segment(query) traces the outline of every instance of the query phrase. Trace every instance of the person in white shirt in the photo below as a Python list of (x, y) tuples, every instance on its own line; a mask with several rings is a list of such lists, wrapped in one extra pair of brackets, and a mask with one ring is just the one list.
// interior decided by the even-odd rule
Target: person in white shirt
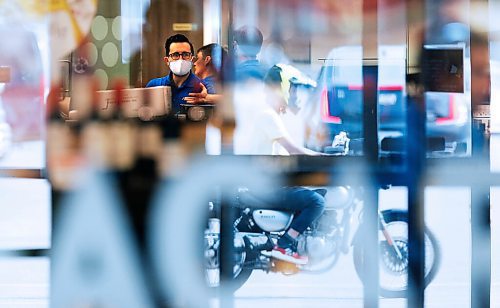
[[(257, 155), (281, 155), (280, 148), (284, 149), (287, 154), (322, 155), (322, 153), (313, 151), (295, 143), (289, 134), (279, 114), (286, 112), (287, 102), (282, 92), (280, 69), (276, 67), (268, 72), (263, 82), (255, 78), (246, 80), (243, 87), (239, 87), (235, 94), (234, 102), (236, 121), (236, 130), (234, 136), (234, 148), (235, 154)], [(279, 197), (280, 208), (289, 209), (296, 214), (289, 228), (278, 240), (270, 255), (277, 259), (297, 264), (306, 264), (308, 260), (307, 256), (299, 255), (297, 247), (297, 238), (303, 232), (323, 213), (325, 201), (324, 196), (310, 189), (302, 187), (281, 187), (276, 189), (275, 195)]]
[(313, 151), (295, 143), (286, 128), (280, 115), (281, 113), (285, 113), (287, 108), (287, 102), (283, 96), (281, 85), (280, 71), (276, 68), (270, 70), (266, 76), (264, 82), (256, 80), (247, 81), (244, 86), (239, 86), (235, 92), (235, 103), (236, 129), (234, 140), (234, 148), (235, 154), (254, 155), (280, 155), (280, 147), (284, 149), (286, 154), (319, 155), (323, 153)]

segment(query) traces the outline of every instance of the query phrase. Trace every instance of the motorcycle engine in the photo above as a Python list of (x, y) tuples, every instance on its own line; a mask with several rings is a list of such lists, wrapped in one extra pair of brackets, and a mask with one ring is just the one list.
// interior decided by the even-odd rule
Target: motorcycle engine
[(313, 236), (312, 232), (306, 232), (298, 237), (298, 245), (297, 247), (299, 254), (307, 255), (309, 259), (309, 262), (320, 261), (328, 257), (332, 256), (336, 252), (337, 248), (337, 244), (335, 240), (331, 237), (321, 233), (316, 232)]

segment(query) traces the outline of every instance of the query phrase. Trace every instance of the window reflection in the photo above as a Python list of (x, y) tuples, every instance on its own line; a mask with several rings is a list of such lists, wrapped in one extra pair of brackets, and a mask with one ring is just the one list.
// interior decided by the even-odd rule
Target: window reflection
[[(140, 214), (129, 216), (143, 224), (143, 211), (159, 177), (169, 177), (166, 185), (176, 184), (170, 177), (185, 172), (184, 165), (197, 160), (188, 155), (201, 150), (204, 136), (207, 143), (206, 152), (220, 154), (222, 145), (231, 144), (231, 154), (256, 155), (367, 155), (362, 148), (364, 130), (376, 121), (379, 157), (405, 157), (406, 145), (423, 148), (408, 137), (409, 107), (422, 98), (426, 103), (424, 123), (427, 137), (427, 157), (468, 156), (471, 152), (471, 122), (478, 119), (478, 106), (491, 106), (492, 113), (498, 115), (499, 37), (488, 37), (487, 29), (474, 23), (486, 15), (467, 0), (440, 1), (368, 0), (363, 1), (283, 0), (251, 0), (129, 1), (107, 2), (102, 0), (87, 39), (66, 59), (64, 70), (75, 77), (65, 76), (63, 86), (71, 95), (73, 111), (81, 117), (71, 118), (69, 111), (60, 119), (57, 109), (48, 125), (72, 134), (65, 145), (63, 138), (49, 137), (55, 145), (71, 149), (55, 159), (61, 169), (49, 165), (49, 172), (60, 171), (60, 177), (50, 179), (54, 190), (67, 191), (70, 181), (64, 176), (91, 166), (133, 175), (124, 182), (125, 197)], [(44, 84), (42, 64), (48, 61), (42, 56), (49, 53), (33, 31), (30, 26), (0, 25), (0, 38), (9, 43), (0, 46), (0, 66), (9, 67), (0, 71), (5, 77), (0, 84), (0, 167), (43, 166), (43, 90), (50, 85)], [(183, 86), (170, 84), (165, 88), (124, 90), (145, 100), (129, 108), (116, 108), (125, 98), (117, 94), (115, 103), (102, 99), (106, 108), (97, 105), (98, 95), (107, 93), (111, 96), (121, 92), (108, 92), (118, 80), (125, 79), (126, 87), (144, 88), (148, 80), (174, 75), (195, 75), (204, 80), (180, 97), (172, 113), (169, 108), (170, 94)], [(446, 213), (454, 210), (460, 200), (460, 219), (453, 222), (468, 242), (467, 229), (470, 198), (461, 190), (433, 193), (429, 196), (438, 207), (429, 206), (427, 222), (440, 228), (439, 233), (457, 239), (448, 230), (452, 223), (442, 223)], [(365, 95), (364, 72), (377, 76), (378, 87), (373, 87), (377, 101), (377, 111), (369, 121), (364, 117)], [(166, 38), (179, 33), (187, 37), (194, 46), (176, 54), (164, 46)], [(202, 164), (214, 168), (211, 173), (225, 179), (233, 172), (248, 175), (248, 170), (238, 171), (230, 160), (226, 171), (210, 161)], [(270, 160), (258, 158), (266, 167), (300, 169), (299, 160)], [(216, 42), (229, 56), (217, 56), (218, 52), (205, 54), (199, 48)], [(461, 263), (469, 263), (462, 244), (453, 247), (447, 240), (443, 246), (446, 251), (460, 252)], [(492, 154), (500, 147), (498, 136), (500, 126), (497, 118), (496, 126), (492, 124)], [(193, 185), (189, 185), (180, 197), (200, 195)], [(404, 199), (389, 196), (387, 206), (407, 204)], [(194, 168), (193, 177), (207, 185), (207, 176), (200, 176), (200, 168)], [(220, 71), (206, 76), (202, 73), (212, 62)], [(172, 60), (184, 60), (185, 67), (170, 65), (165, 59), (169, 54)], [(366, 171), (352, 170), (352, 164), (344, 181)], [(181, 131), (181, 124), (194, 122), (197, 129)], [(193, 263), (180, 261), (181, 265), (194, 269)], [(185, 207), (170, 207), (185, 215)], [(461, 274), (454, 269), (447, 270), (467, 277), (463, 265)], [(162, 226), (178, 229), (175, 223), (165, 225), (163, 220)], [(107, 109), (108, 115), (99, 114), (100, 109)], [(424, 185), (436, 179), (424, 179)], [(234, 19), (229, 21), (229, 9)], [(209, 7), (215, 14), (206, 13)], [(500, 169), (497, 161), (493, 169)]]
[[(258, 105), (257, 101), (284, 100), (285, 104), (276, 108), (280, 113), (274, 116), (289, 136), (287, 143), (293, 143), (293, 147), (283, 151), (287, 146), (271, 139), (274, 148), (277, 143), (281, 150), (265, 151), (269, 154), (273, 153), (290, 154), (320, 154), (331, 148), (335, 136), (345, 130), (352, 138), (359, 138), (362, 131), (362, 102), (359, 98), (362, 84), (361, 79), (361, 3), (357, 2), (347, 6), (340, 5), (335, 2), (317, 1), (313, 2), (299, 1), (282, 2), (278, 1), (251, 1), (241, 5), (236, 0), (235, 5), (234, 24), (236, 29), (242, 26), (256, 26), (263, 34), (262, 49), (255, 59), (263, 70), (267, 71), (277, 65), (282, 72), (284, 67), (290, 67), (312, 81), (305, 82), (297, 82), (297, 76), (280, 76), (281, 93), (276, 96), (276, 91), (265, 92), (265, 97), (253, 97), (244, 104), (241, 93), (236, 92), (233, 98), (236, 114), (235, 148), (252, 141), (250, 132), (242, 140), (241, 127), (245, 131), (246, 123), (255, 123), (255, 116), (250, 120), (252, 111)], [(236, 81), (244, 72), (237, 70), (242, 61), (238, 60), (238, 49), (236, 49)], [(300, 97), (294, 106), (288, 102), (288, 98), (295, 96)], [(338, 102), (337, 94), (343, 97), (343, 101)], [(317, 152), (297, 150), (303, 148)], [(262, 131), (261, 135), (272, 134)], [(237, 148), (235, 153), (241, 153)], [(339, 94), (338, 89), (343, 92)]]
[(5, 79), (0, 82), (0, 167), (21, 168), (40, 168), (44, 167), (43, 158), (43, 148), (42, 137), (44, 133), (43, 124), (43, 112), (44, 82), (42, 54), (36, 34), (23, 25), (0, 23), (0, 38), (5, 42), (10, 43), (0, 45), (0, 65), (3, 69)]

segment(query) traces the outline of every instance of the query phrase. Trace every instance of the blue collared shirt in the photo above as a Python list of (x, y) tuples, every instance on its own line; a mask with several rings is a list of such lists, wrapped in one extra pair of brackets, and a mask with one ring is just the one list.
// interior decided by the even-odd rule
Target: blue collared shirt
[(247, 60), (236, 65), (235, 72), (235, 81), (246, 81), (250, 79), (255, 79), (260, 81), (264, 80), (266, 72), (264, 68), (258, 60), (254, 59), (250, 60)]
[(172, 90), (172, 111), (175, 113), (180, 110), (180, 105), (186, 103), (182, 98), (189, 96), (189, 93), (198, 93), (202, 91), (201, 80), (194, 74), (190, 72), (188, 77), (180, 87), (176, 86), (172, 79), (172, 73), (166, 76), (150, 80), (145, 87), (166, 86), (170, 86)]
[(207, 93), (210, 94), (216, 94), (216, 90), (215, 85), (216, 82), (214, 76), (209, 76), (203, 79), (202, 78), (202, 83), (204, 84), (207, 89)]

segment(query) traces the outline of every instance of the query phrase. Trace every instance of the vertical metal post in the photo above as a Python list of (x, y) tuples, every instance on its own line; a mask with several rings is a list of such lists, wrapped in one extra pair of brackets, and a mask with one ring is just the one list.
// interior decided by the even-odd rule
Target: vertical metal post
[(490, 210), (489, 187), (483, 185), (472, 186), (471, 193), (471, 263), (471, 307), (475, 308), (490, 307), (491, 270), (491, 239), (490, 216)]
[(234, 293), (223, 287), (232, 282), (233, 278), (234, 257), (234, 241), (233, 224), (235, 216), (235, 208), (231, 206), (233, 201), (232, 194), (234, 192), (222, 191), (221, 204), (221, 244), (220, 249), (221, 253), (220, 258), (220, 307), (225, 308), (230, 308), (234, 307)]
[(419, 308), (424, 307), (424, 291), (425, 287), (424, 276), (425, 254), (424, 235), (424, 218), (423, 201), (424, 189), (419, 186), (416, 180), (409, 182), (408, 189), (409, 225), (409, 258), (408, 307), (411, 308)]
[[(490, 307), (491, 272), (491, 238), (490, 215), (490, 183), (475, 183), (471, 188), (471, 307)], [(491, 96), (490, 89), (491, 81), (489, 63), (489, 34), (471, 25), (470, 46), (471, 72), (471, 96), (472, 114), (474, 118), (474, 112), (483, 104), (488, 104)], [(477, 171), (484, 179), (490, 174), (489, 139), (489, 135), (486, 131), (486, 125), (482, 121), (473, 119), (472, 132), (472, 159), (478, 167)], [(470, 5), (487, 5), (487, 0), (471, 0)], [(482, 18), (489, 19), (487, 15)]]
[[(234, 292), (224, 291), (224, 285), (231, 282), (233, 278), (233, 274), (234, 260), (233, 256), (234, 252), (234, 240), (233, 225), (235, 213), (235, 209), (231, 206), (234, 199), (230, 196), (233, 192), (225, 191), (228, 187), (223, 187), (221, 199), (221, 219), (220, 274), (220, 283), (221, 287), (220, 298), (220, 307), (225, 308), (230, 308), (234, 307)], [(235, 62), (236, 60), (233, 47), (234, 7), (234, 0), (226, 0), (228, 12), (228, 44), (229, 48), (228, 53), (229, 58), (224, 67), (223, 82), (224, 88), (226, 95), (234, 99), (234, 94), (231, 87), (227, 87), (228, 83), (234, 84), (235, 80)], [(234, 115), (228, 117), (226, 110), (223, 110), (224, 120), (222, 131), (222, 154), (232, 154), (233, 150), (232, 137), (234, 126)], [(229, 107), (223, 105), (222, 108)]]
[(425, 255), (424, 234), (424, 197), (425, 187), (421, 184), (421, 180), (424, 167), (426, 151), (426, 139), (425, 132), (426, 116), (425, 99), (422, 97), (415, 99), (408, 98), (407, 119), (407, 132), (406, 145), (407, 167), (408, 206), (409, 218), (408, 226), (409, 248), (408, 293), (408, 308), (419, 308), (424, 306), (424, 291), (425, 287), (424, 276)]
[[(364, 274), (366, 272), (364, 283), (364, 307), (379, 307), (379, 269), (378, 236), (378, 186), (374, 185), (366, 188), (364, 204), (363, 231), (363, 236), (365, 243)], [(363, 134), (364, 140), (363, 149), (363, 153), (367, 160), (370, 170), (369, 174), (375, 175), (378, 164), (378, 138), (377, 115), (378, 91), (378, 66), (369, 66), (363, 60)], [(377, 2), (369, 1), (363, 1), (363, 30), (362, 37), (363, 59), (373, 58), (370, 53), (377, 52), (378, 48), (378, 21), (368, 18), (374, 14), (378, 17), (378, 9)]]
[[(491, 248), (490, 205), (490, 190), (489, 183), (476, 183), (471, 188), (471, 307), (475, 308), (490, 307), (491, 269)], [(473, 159), (478, 167), (478, 173), (486, 175), (490, 173), (489, 154), (489, 148), (485, 132), (484, 124), (474, 121), (472, 130), (473, 154)]]
[(236, 57), (233, 46), (234, 40), (234, 0), (226, 0), (228, 12), (228, 25), (229, 25), (227, 34), (228, 36), (228, 61), (225, 62), (223, 69), (224, 69), (223, 80), (224, 83), (230, 82), (234, 82), (235, 78), (235, 71)]
[[(220, 284), (221, 288), (220, 297), (220, 307), (225, 308), (230, 308), (234, 307), (234, 293), (224, 289), (224, 285), (233, 281), (234, 253), (234, 241), (233, 224), (235, 216), (235, 209), (231, 206), (234, 199), (232, 195), (233, 191), (229, 192), (227, 187), (223, 187), (221, 199), (221, 218), (220, 275)], [(234, 86), (235, 80), (235, 64), (236, 59), (233, 48), (234, 14), (234, 0), (226, 0), (228, 12), (228, 60), (223, 68), (223, 82), (225, 93), (230, 99), (230, 104), (234, 98), (233, 87), (227, 87), (228, 83)], [(223, 110), (222, 145), (222, 154), (233, 154), (232, 136), (235, 124), (234, 119), (234, 115), (228, 116), (227, 110)], [(227, 106), (222, 105), (222, 108), (232, 109)]]
[[(406, 120), (407, 128), (405, 141), (406, 167), (406, 174), (408, 193), (408, 226), (409, 248), (408, 286), (407, 301), (408, 308), (419, 308), (424, 306), (424, 296), (425, 282), (424, 277), (425, 261), (424, 228), (424, 197), (425, 187), (421, 182), (422, 175), (424, 170), (426, 154), (426, 104), (423, 93), (416, 93), (414, 97), (407, 97), (407, 107)], [(406, 0), (406, 12), (408, 21), (413, 20), (415, 14), (422, 13), (421, 21), (426, 21), (426, 1), (414, 2), (416, 1)], [(421, 68), (424, 67), (423, 63), (419, 63)], [(422, 45), (419, 51), (423, 51)], [(426, 74), (422, 70), (421, 75)], [(426, 37), (424, 32), (422, 37)]]
[(375, 185), (365, 187), (364, 202), (363, 233), (363, 239), (365, 244), (363, 270), (366, 274), (363, 281), (364, 293), (364, 307), (374, 308), (379, 307), (379, 256), (378, 233), (378, 187)]
[(227, 18), (228, 28), (227, 32), (228, 52), (228, 59), (224, 62), (222, 67), (223, 71), (222, 78), (223, 92), (225, 96), (231, 99), (223, 100), (218, 106), (218, 111), (216, 108), (216, 114), (222, 118), (221, 137), (221, 154), (233, 154), (234, 147), (233, 144), (233, 138), (235, 126), (235, 117), (233, 109), (234, 101), (234, 87), (236, 87), (235, 76), (236, 57), (233, 46), (234, 40), (234, 0), (223, 0), (223, 6), (227, 11)]

